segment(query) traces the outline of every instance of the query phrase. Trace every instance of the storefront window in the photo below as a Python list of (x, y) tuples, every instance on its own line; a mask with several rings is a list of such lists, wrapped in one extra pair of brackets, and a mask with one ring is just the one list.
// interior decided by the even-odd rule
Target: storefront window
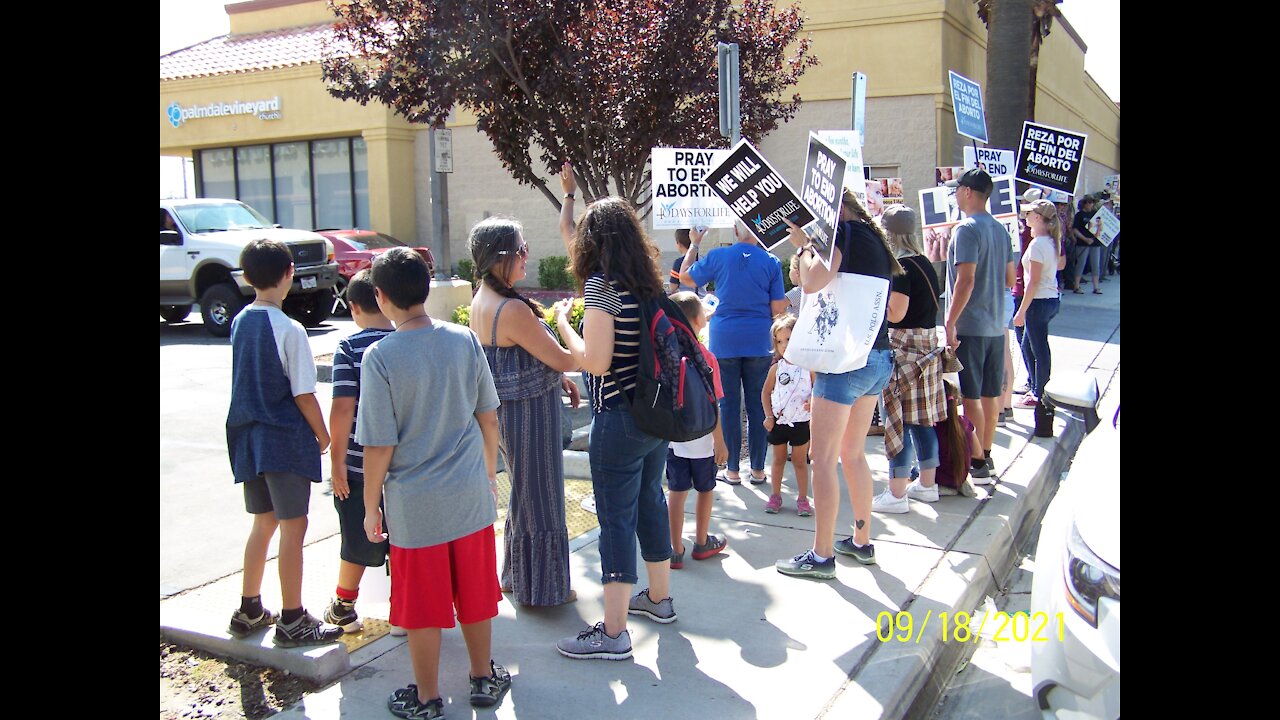
[(311, 197), (308, 143), (304, 142), (277, 144), (272, 147), (274, 157), (276, 214), (275, 222), (289, 228), (312, 228), (312, 201)]
[(235, 176), (234, 155), (232, 149), (228, 148), (217, 149), (200, 151), (200, 171), (202, 179), (202, 197), (221, 198), (235, 198)]
[(367, 229), (371, 227), (368, 188), (368, 164), (367, 147), (363, 138), (352, 138), (352, 152), (354, 172), (353, 182), (355, 197), (355, 227)]
[(353, 228), (353, 200), (352, 193), (350, 144), (348, 139), (312, 141), (312, 170), (315, 182), (316, 228)]
[(236, 148), (236, 154), (238, 189), (237, 198), (255, 209), (274, 222), (273, 197), (271, 178), (271, 165), (268, 145)]

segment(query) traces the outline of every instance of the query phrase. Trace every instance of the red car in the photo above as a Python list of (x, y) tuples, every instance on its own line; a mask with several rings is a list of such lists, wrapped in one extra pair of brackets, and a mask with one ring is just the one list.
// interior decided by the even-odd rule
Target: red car
[[(346, 298), (348, 281), (359, 271), (370, 266), (375, 256), (389, 249), (397, 247), (409, 247), (406, 243), (388, 235), (370, 230), (352, 229), (348, 230), (327, 229), (315, 231), (330, 240), (333, 244), (339, 273), (339, 278), (334, 290), (335, 294), (332, 312), (335, 315), (348, 315), (350, 311)], [(424, 258), (434, 275), (434, 256), (428, 247), (416, 247), (412, 248)]]

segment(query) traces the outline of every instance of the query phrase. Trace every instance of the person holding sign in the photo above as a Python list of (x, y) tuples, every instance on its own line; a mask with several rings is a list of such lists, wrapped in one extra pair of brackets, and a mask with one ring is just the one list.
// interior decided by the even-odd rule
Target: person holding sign
[(1100, 295), (1099, 280), (1102, 252), (1102, 244), (1089, 229), (1089, 222), (1095, 211), (1095, 199), (1087, 195), (1078, 202), (1078, 210), (1073, 221), (1072, 232), (1077, 241), (1074, 278), (1075, 284), (1074, 294), (1084, 294), (1079, 287), (1086, 261), (1090, 264), (1093, 294)]
[(1038, 200), (1024, 207), (1027, 212), (1026, 221), (1033, 238), (1022, 258), (1022, 264), (1026, 281), (1021, 304), (1013, 319), (1015, 327), (1025, 327), (1022, 339), (1022, 353), (1028, 370), (1030, 390), (1018, 404), (1023, 407), (1035, 407), (1049, 379), (1051, 367), (1051, 358), (1048, 337), (1049, 322), (1059, 312), (1060, 302), (1056, 279), (1061, 233), (1056, 208), (1048, 200)]
[(946, 320), (947, 344), (955, 350), (963, 367), (959, 375), (965, 415), (972, 420), (982, 444), (985, 461), (974, 461), (971, 476), (979, 481), (974, 484), (990, 484), (994, 465), (990, 455), (1000, 411), (1005, 378), (1004, 350), (1006, 333), (1003, 310), (1008, 288), (1014, 285), (1015, 275), (1008, 231), (987, 212), (987, 201), (994, 187), (991, 177), (981, 169), (969, 169), (957, 181), (956, 200), (966, 218), (955, 226), (952, 242), (947, 251), (947, 279), (951, 294)]
[[(847, 555), (868, 566), (876, 562), (870, 535), (873, 481), (865, 455), (865, 440), (881, 391), (887, 386), (894, 367), (885, 317), (882, 313), (872, 348), (863, 368), (839, 374), (815, 373), (811, 407), (811, 444), (814, 504), (816, 512), (815, 536), (812, 549), (774, 563), (778, 572), (788, 575), (829, 579), (835, 577), (834, 553)], [(806, 233), (788, 220), (788, 241), (798, 248), (801, 283), (805, 293), (817, 293), (843, 273), (871, 276), (888, 280), (905, 272), (892, 251), (888, 239), (851, 192), (846, 188), (842, 199), (841, 220), (829, 268), (816, 257)], [(839, 496), (836, 462), (842, 462), (855, 517), (853, 537), (834, 542)]]
[(690, 230), (691, 245), (682, 264), (680, 280), (684, 285), (701, 286), (714, 279), (716, 295), (720, 301), (710, 323), (709, 349), (719, 362), (725, 396), (719, 401), (724, 438), (729, 450), (727, 469), (717, 477), (731, 485), (741, 484), (739, 469), (741, 449), (741, 408), (745, 397), (748, 425), (748, 449), (752, 484), (762, 484), (768, 480), (763, 468), (768, 449), (761, 396), (771, 364), (772, 342), (770, 332), (774, 316), (786, 312), (789, 304), (785, 294), (780, 261), (758, 244), (756, 237), (739, 221), (734, 231), (737, 242), (728, 247), (716, 248), (695, 263), (705, 231)]

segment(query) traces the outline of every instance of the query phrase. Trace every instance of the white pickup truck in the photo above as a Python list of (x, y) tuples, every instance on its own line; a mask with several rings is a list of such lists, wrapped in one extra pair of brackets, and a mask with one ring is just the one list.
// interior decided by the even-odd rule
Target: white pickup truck
[(174, 199), (160, 201), (160, 315), (167, 323), (179, 322), (186, 318), (195, 302), (199, 304), (204, 325), (211, 334), (223, 338), (230, 334), (231, 319), (253, 298), (253, 290), (244, 279), (239, 264), (240, 253), (249, 242), (258, 239), (274, 239), (285, 243), (291, 251), (295, 267), (293, 283), (282, 310), (308, 327), (318, 325), (329, 317), (333, 302), (333, 290), (339, 276), (332, 243), (314, 232), (283, 228), (273, 224), (245, 203), (230, 199)]

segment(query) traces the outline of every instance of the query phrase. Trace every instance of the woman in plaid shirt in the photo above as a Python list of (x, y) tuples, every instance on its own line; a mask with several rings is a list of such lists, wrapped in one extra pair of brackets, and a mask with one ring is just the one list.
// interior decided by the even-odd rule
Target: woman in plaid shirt
[[(894, 372), (882, 395), (885, 408), (885, 442), (891, 468), (890, 486), (873, 500), (873, 512), (908, 513), (908, 498), (935, 503), (939, 497), (935, 477), (939, 462), (938, 441), (933, 424), (945, 418), (945, 397), (942, 381), (941, 353), (936, 330), (940, 287), (937, 276), (915, 235), (918, 224), (916, 213), (906, 205), (892, 205), (883, 215), (883, 224), (906, 274), (893, 278), (887, 312), (890, 342), (894, 352)], [(910, 481), (910, 470), (917, 461), (920, 469), (919, 480)]]

